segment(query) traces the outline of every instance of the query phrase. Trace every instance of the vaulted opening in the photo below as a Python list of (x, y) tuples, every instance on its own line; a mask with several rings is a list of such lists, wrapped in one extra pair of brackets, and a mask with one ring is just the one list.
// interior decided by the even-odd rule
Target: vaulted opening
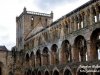
[(49, 56), (48, 51), (49, 51), (47, 47), (44, 47), (43, 52), (43, 63), (44, 65), (48, 65), (49, 63)]
[(61, 60), (63, 64), (66, 64), (69, 60), (70, 62), (72, 58), (71, 57), (71, 46), (68, 40), (64, 40), (62, 43), (61, 48)]
[(59, 57), (57, 53), (58, 47), (56, 44), (53, 44), (51, 47), (51, 63), (54, 64), (58, 64), (59, 62)]
[(100, 60), (100, 28), (99, 28), (95, 30), (94, 30), (91, 35), (91, 50), (93, 59), (98, 60)]
[(87, 55), (86, 56), (87, 52), (87, 46), (85, 38), (82, 36), (80, 35), (76, 37), (74, 43), (75, 47), (75, 51), (74, 51), (76, 55), (76, 57), (75, 55), (76, 60), (81, 61), (86, 61), (87, 57), (86, 59)]
[(45, 75), (49, 75), (49, 72), (47, 71), (46, 70)]
[(53, 74), (54, 75), (59, 75), (59, 73), (56, 69)]
[(40, 50), (37, 50), (36, 55), (36, 62), (37, 66), (41, 66), (41, 55)]
[(64, 75), (72, 75), (70, 71), (67, 69), (66, 71), (65, 69)]

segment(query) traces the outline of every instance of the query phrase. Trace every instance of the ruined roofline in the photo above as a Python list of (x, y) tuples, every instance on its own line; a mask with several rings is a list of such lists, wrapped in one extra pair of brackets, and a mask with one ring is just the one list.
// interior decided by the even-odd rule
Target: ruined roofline
[(32, 37), (43, 31), (47, 28), (49, 28), (49, 27), (54, 25), (65, 17), (68, 17), (77, 12), (81, 10), (82, 9), (83, 9), (88, 6), (97, 1), (100, 1), (98, 0), (91, 0), (82, 5), (70, 12), (66, 14), (52, 23), (50, 26), (48, 26), (45, 28), (34, 34), (28, 38), (27, 39), (23, 39), (26, 41)]
[(81, 10), (82, 9), (83, 9), (88, 6), (97, 1), (100, 1), (98, 0), (91, 0), (89, 1), (84, 4), (80, 6), (68, 13), (63, 16), (52, 23), (52, 25), (53, 25), (63, 19), (64, 17), (68, 17), (77, 12)]
[(41, 13), (39, 12), (27, 11), (27, 14), (37, 15), (40, 16), (44, 16), (51, 17), (51, 14)]
[(37, 12), (31, 11), (27, 11), (25, 7), (24, 7), (23, 11), (20, 15), (16, 17), (16, 22), (19, 18), (20, 20), (20, 16), (21, 17), (25, 14), (29, 15), (33, 15), (34, 17), (34, 15), (38, 16), (42, 16), (49, 17), (53, 18), (53, 14), (52, 10), (50, 14)]

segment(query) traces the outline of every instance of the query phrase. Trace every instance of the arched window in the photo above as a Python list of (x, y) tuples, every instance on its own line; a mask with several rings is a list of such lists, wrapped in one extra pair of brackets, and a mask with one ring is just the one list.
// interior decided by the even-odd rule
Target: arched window
[(39, 70), (37, 75), (41, 75), (41, 72)]
[(26, 57), (26, 62), (29, 62), (29, 54), (27, 52)]
[(32, 51), (30, 55), (31, 65), (35, 67), (35, 57), (33, 52)]
[(62, 43), (61, 48), (61, 60), (64, 65), (65, 63), (66, 65), (67, 61), (71, 61), (71, 46), (68, 40), (64, 40)]
[(36, 55), (36, 62), (37, 66), (41, 66), (41, 55), (40, 50), (37, 50)]
[(46, 70), (45, 75), (49, 75), (49, 72), (47, 71)]
[(28, 70), (27, 73), (27, 75), (31, 75), (31, 70)]
[(59, 73), (56, 69), (53, 73), (53, 75), (59, 75)]
[(92, 11), (93, 17), (94, 22), (97, 22), (97, 17), (95, 7), (92, 7)]
[(35, 75), (35, 73), (36, 72), (32, 71), (32, 75)]
[(86, 12), (86, 22), (87, 26), (90, 25), (90, 9), (87, 9)]
[(58, 50), (58, 46), (55, 44), (53, 44), (51, 48), (51, 63), (54, 64), (58, 64), (59, 62), (57, 51)]
[(100, 21), (100, 5), (97, 3), (95, 7), (96, 9), (97, 16), (97, 20)]
[(46, 47), (44, 47), (43, 52), (43, 63), (44, 65), (48, 65), (49, 63), (49, 59), (48, 48)]
[(53, 44), (51, 48), (52, 52), (57, 52), (57, 50), (58, 46), (55, 44)]
[(74, 42), (75, 47), (75, 51), (76, 57), (75, 55), (76, 60), (81, 61), (86, 61), (87, 58), (86, 57), (87, 52), (86, 54), (87, 50), (87, 48), (86, 41), (83, 36), (79, 35), (80, 36), (77, 36)]
[[(9, 75), (14, 75), (11, 70), (9, 73)], [(3, 74), (0, 73), (0, 74), (1, 75)], [(0, 70), (1, 71), (1, 67)]]
[(72, 75), (70, 71), (69, 70), (65, 70), (64, 75)]
[(95, 30), (94, 30), (91, 35), (91, 53), (93, 54), (90, 54), (94, 56), (92, 56), (94, 61), (94, 58), (96, 60), (100, 60), (100, 28), (99, 28)]

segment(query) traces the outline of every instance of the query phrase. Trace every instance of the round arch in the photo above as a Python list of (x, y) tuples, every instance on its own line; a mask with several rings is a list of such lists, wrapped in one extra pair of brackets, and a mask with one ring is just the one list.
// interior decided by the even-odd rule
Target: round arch
[(35, 73), (36, 72), (32, 71), (32, 75), (35, 75)]
[(33, 50), (30, 55), (30, 59), (31, 61), (30, 60), (31, 65), (35, 67), (35, 56)]
[(64, 72), (64, 75), (72, 75), (70, 71), (71, 70), (66, 69)]
[(45, 71), (45, 75), (49, 75), (49, 72), (47, 71)]
[(92, 55), (91, 53), (92, 56), (90, 57), (93, 57), (93, 61), (95, 59), (96, 60), (100, 60), (100, 28), (96, 28), (98, 29), (95, 29), (92, 33), (90, 37), (90, 48)]
[(37, 66), (41, 66), (41, 53), (39, 49), (38, 49), (36, 53), (36, 64)]
[(49, 63), (49, 53), (48, 55), (49, 50), (48, 47), (44, 47), (43, 50), (42, 54), (43, 56), (43, 63), (44, 65), (48, 65)]
[(39, 71), (38, 70), (37, 75), (41, 75), (41, 71)]
[[(10, 71), (8, 75), (13, 75), (12, 71)], [(2, 75), (1, 73), (0, 75)]]
[(51, 64), (58, 64), (59, 62), (58, 53), (57, 55), (58, 46), (55, 44), (54, 43), (51, 47)]
[(66, 61), (71, 61), (71, 46), (68, 40), (64, 40), (61, 45), (61, 58), (62, 64), (66, 64), (68, 62)]
[(59, 75), (59, 72), (56, 70), (54, 70), (53, 75)]
[(29, 63), (29, 57), (30, 59), (28, 52), (25, 57), (27, 63), (28, 61)]
[(53, 52), (57, 52), (58, 46), (55, 44), (54, 43), (51, 47), (51, 51)]
[(84, 36), (80, 35), (76, 37), (74, 41), (74, 50), (75, 48), (74, 53), (75, 55), (74, 56), (76, 61), (86, 61), (87, 59), (87, 44), (85, 39)]

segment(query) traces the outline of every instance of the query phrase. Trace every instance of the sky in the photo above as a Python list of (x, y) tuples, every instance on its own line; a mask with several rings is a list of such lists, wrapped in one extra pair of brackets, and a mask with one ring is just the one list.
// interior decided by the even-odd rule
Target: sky
[(0, 0), (0, 45), (5, 45), (9, 51), (10, 50), (11, 50), (12, 47), (16, 45), (16, 16), (19, 16), (23, 10), (24, 7), (26, 7), (28, 11), (40, 12), (45, 13), (49, 13), (47, 14), (51, 13), (52, 10), (54, 14), (54, 21), (58, 19), (62, 16), (66, 14), (71, 11), (80, 6), (90, 0)]

